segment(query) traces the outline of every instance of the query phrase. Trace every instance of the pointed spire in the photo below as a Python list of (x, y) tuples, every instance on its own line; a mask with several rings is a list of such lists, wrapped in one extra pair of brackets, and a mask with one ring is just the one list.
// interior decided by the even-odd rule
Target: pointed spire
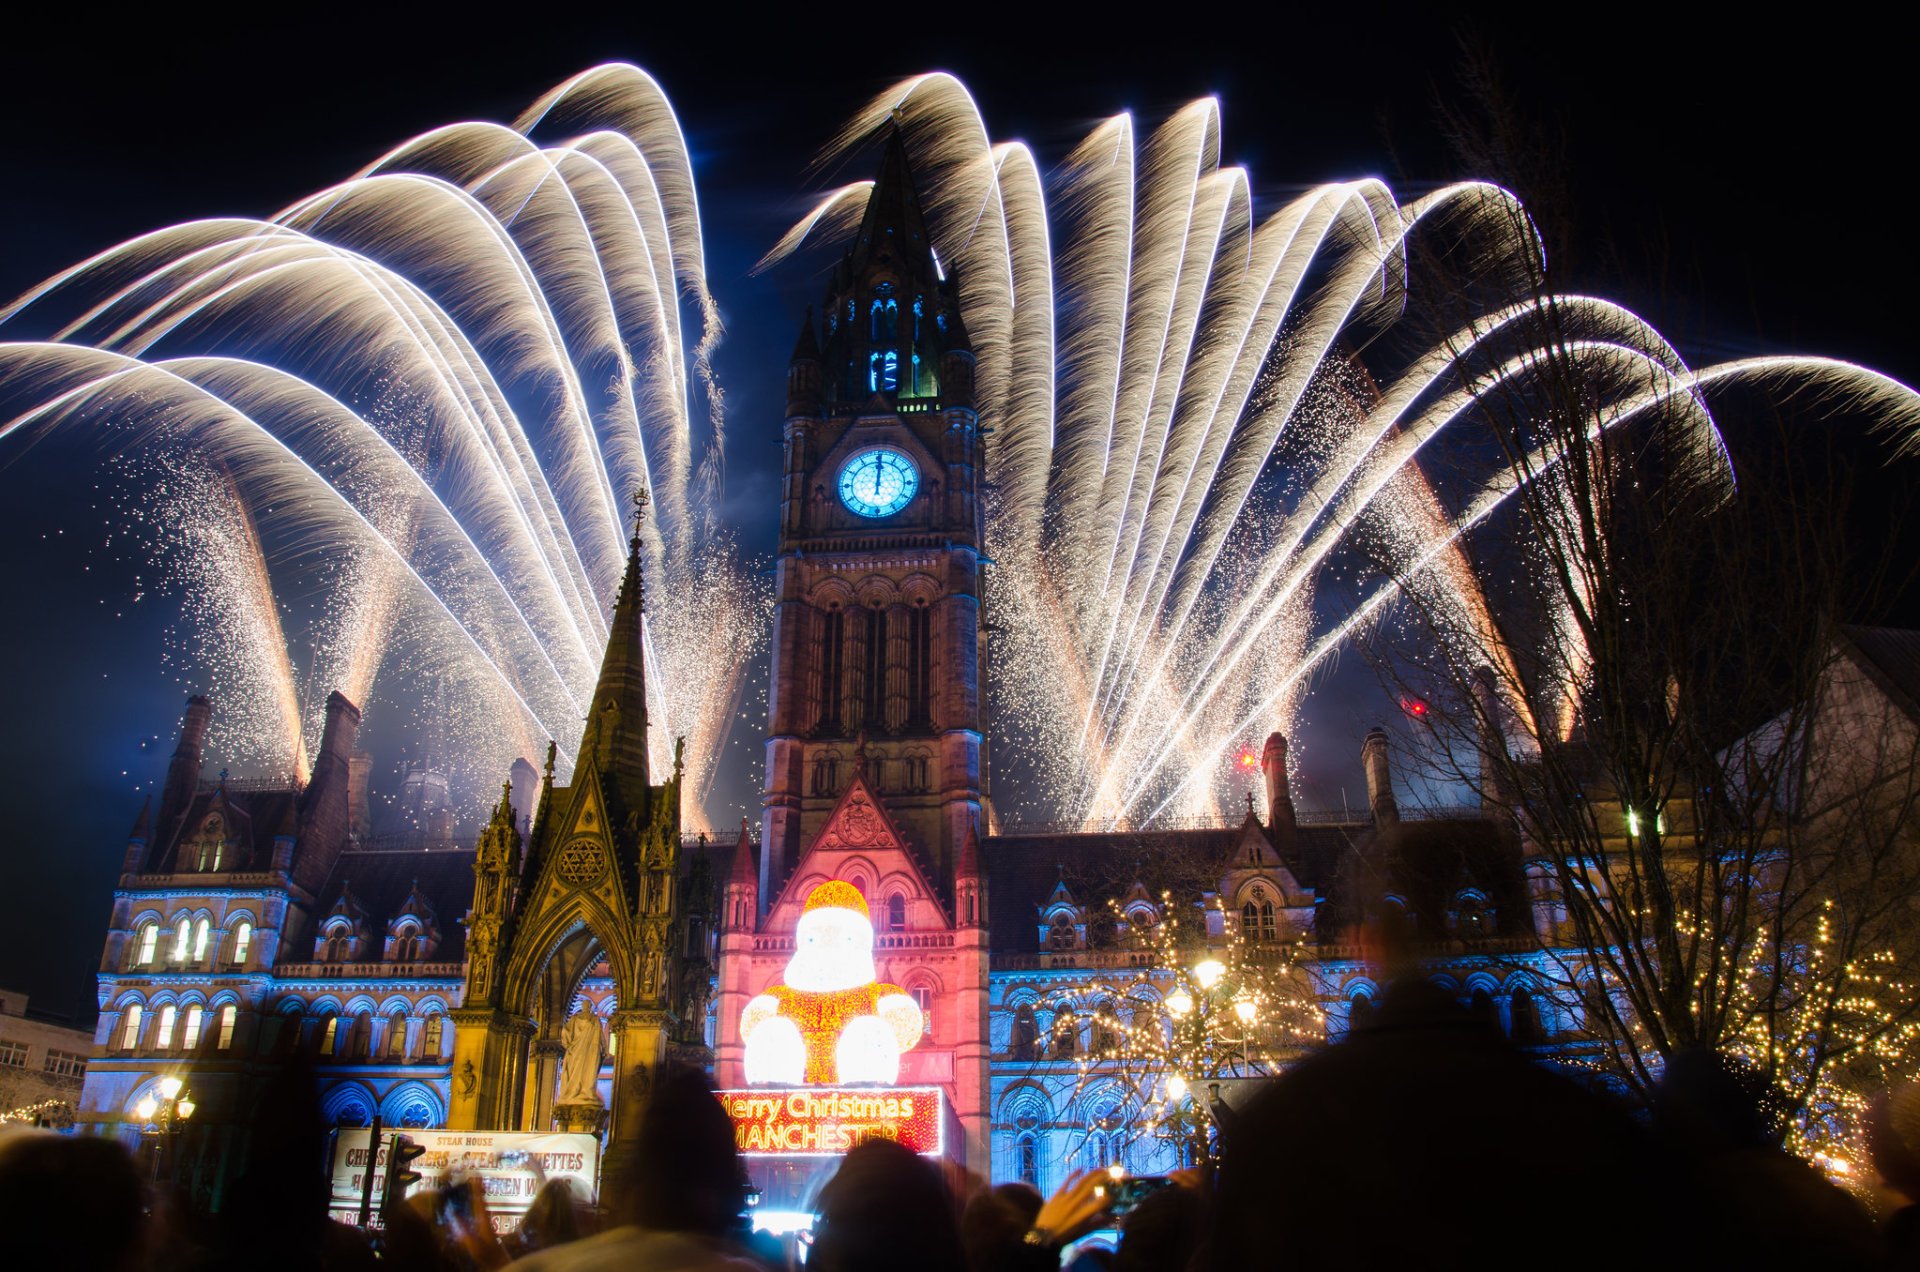
[(871, 192), (851, 257), (852, 274), (856, 279), (872, 266), (887, 265), (906, 276), (934, 283), (939, 275), (914, 182), (901, 126), (896, 121), (888, 130), (879, 172)]
[(970, 824), (965, 837), (962, 842), (955, 869), (956, 879), (976, 879), (981, 875), (978, 836), (974, 827)]
[(640, 539), (649, 497), (644, 487), (634, 494), (634, 527), (625, 571), (610, 625), (608, 643), (586, 721), (576, 773), (586, 768), (590, 756), (599, 770), (628, 787), (628, 798), (637, 800), (649, 781), (643, 622), (644, 598)]
[(758, 886), (758, 869), (747, 819), (743, 816), (728, 880), (729, 885), (751, 887)]
[(806, 311), (798, 338), (790, 360), (794, 362), (807, 361), (818, 361), (820, 357), (820, 348), (817, 340), (813, 309), (810, 305)]

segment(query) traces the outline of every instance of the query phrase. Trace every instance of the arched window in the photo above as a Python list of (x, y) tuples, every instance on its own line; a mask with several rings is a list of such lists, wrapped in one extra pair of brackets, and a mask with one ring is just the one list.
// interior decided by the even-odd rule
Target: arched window
[(172, 956), (175, 961), (183, 961), (187, 959), (190, 946), (190, 921), (183, 916), (178, 922), (175, 934), (174, 948)]
[(1116, 1023), (1116, 1006), (1111, 1000), (1103, 1000), (1096, 1006), (1092, 1026), (1092, 1043), (1094, 1051), (1099, 1054), (1111, 1054), (1119, 1048), (1115, 1027)]
[(1516, 988), (1510, 996), (1511, 1035), (1514, 1041), (1523, 1045), (1534, 1045), (1541, 1041), (1542, 1031), (1538, 1010), (1529, 991), (1524, 988)]
[(143, 1013), (142, 1004), (134, 1003), (124, 1008), (120, 1045), (123, 1050), (131, 1051), (137, 1049), (140, 1037)]
[(1055, 950), (1070, 950), (1075, 948), (1077, 943), (1074, 926), (1069, 915), (1063, 913), (1055, 915), (1050, 924), (1048, 938), (1048, 948)]
[(922, 1013), (923, 1027), (923, 1036), (932, 1036), (932, 1010), (933, 992), (928, 986), (920, 985), (912, 988), (909, 992)]
[[(882, 295), (872, 302), (870, 331), (871, 339), (876, 342), (891, 342), (897, 338), (898, 322), (898, 301), (890, 296)], [(881, 284), (882, 288), (890, 288), (890, 284)]]
[(345, 962), (350, 954), (351, 946), (351, 938), (346, 928), (336, 928), (328, 935), (325, 946), (324, 961), (331, 963)]
[(869, 377), (869, 390), (877, 392), (891, 393), (897, 391), (899, 364), (898, 354), (894, 350), (874, 351), (870, 356)]
[(435, 1120), (433, 1109), (423, 1100), (415, 1099), (407, 1103), (402, 1109), (399, 1120), (399, 1126), (409, 1129), (421, 1129), (433, 1127)]
[(1034, 1060), (1038, 1037), (1037, 1017), (1031, 1003), (1023, 1003), (1016, 1008), (1014, 1018), (1009, 1049), (1010, 1059), (1029, 1061)]
[(1261, 940), (1265, 942), (1273, 942), (1277, 940), (1277, 929), (1275, 908), (1272, 902), (1263, 898), (1261, 902), (1259, 911)]
[(336, 1054), (340, 1039), (340, 1018), (336, 1015), (328, 1015), (325, 1019), (319, 1051), (322, 1056), (331, 1056)]
[(404, 1013), (396, 1012), (390, 1017), (387, 1028), (386, 1053), (389, 1060), (405, 1060), (407, 1055), (407, 1022)]
[(371, 1014), (363, 1011), (354, 1016), (346, 1041), (345, 1053), (349, 1058), (364, 1059), (370, 1056)]
[(1470, 997), (1470, 1011), (1474, 1018), (1497, 1029), (1499, 1025), (1498, 1011), (1488, 990), (1484, 987), (1474, 988)]
[(1241, 928), (1244, 939), (1251, 941), (1259, 940), (1258, 908), (1254, 902), (1249, 901), (1242, 907), (1241, 916)]
[(193, 1051), (199, 1044), (202, 1032), (203, 1010), (198, 1003), (189, 1006), (186, 1012), (182, 1040), (182, 1050)]
[(136, 964), (140, 966), (151, 966), (155, 960), (160, 930), (159, 924), (150, 922), (144, 925), (140, 931)]
[(442, 1057), (443, 1045), (443, 1016), (436, 1012), (427, 1016), (423, 1040), (423, 1056), (437, 1060)]
[(221, 1008), (217, 1046), (219, 1050), (225, 1051), (231, 1048), (237, 1021), (237, 1007), (230, 1002)]
[(233, 964), (244, 965), (249, 953), (253, 929), (250, 923), (243, 920), (236, 926), (232, 958)]
[(158, 1050), (167, 1050), (172, 1048), (176, 1016), (176, 1007), (172, 1004), (165, 1004), (159, 1014), (154, 1046)]
[(394, 944), (394, 957), (396, 962), (411, 963), (418, 960), (421, 946), (420, 937), (417, 929), (410, 926), (401, 930)]
[(885, 930), (891, 932), (905, 931), (906, 925), (906, 900), (903, 894), (895, 893), (887, 899), (886, 907)]
[(1365, 1029), (1371, 1024), (1374, 1012), (1370, 996), (1364, 993), (1358, 993), (1350, 1000), (1348, 1020), (1349, 1033)]
[(1057, 1059), (1067, 1059), (1078, 1055), (1080, 1039), (1079, 1019), (1072, 1010), (1063, 1008), (1055, 1013), (1052, 1035), (1052, 1058)]
[(208, 949), (210, 937), (210, 921), (203, 917), (195, 924), (192, 951), (192, 959), (197, 962), (204, 960)]
[(1037, 1189), (1040, 1181), (1039, 1153), (1036, 1134), (1027, 1133), (1019, 1136), (1016, 1142), (1017, 1177), (1022, 1182)]

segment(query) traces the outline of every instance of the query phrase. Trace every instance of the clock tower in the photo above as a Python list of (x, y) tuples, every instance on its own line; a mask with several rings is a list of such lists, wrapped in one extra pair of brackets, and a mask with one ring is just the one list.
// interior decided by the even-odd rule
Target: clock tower
[(970, 834), (982, 833), (986, 788), (980, 679), (981, 445), (974, 399), (974, 359), (954, 293), (929, 240), (902, 142), (891, 135), (857, 235), (831, 276), (820, 321), (809, 311), (792, 357), (789, 374), (759, 895), (771, 899), (855, 779), (861, 776), (942, 889), (951, 889), (955, 863)]

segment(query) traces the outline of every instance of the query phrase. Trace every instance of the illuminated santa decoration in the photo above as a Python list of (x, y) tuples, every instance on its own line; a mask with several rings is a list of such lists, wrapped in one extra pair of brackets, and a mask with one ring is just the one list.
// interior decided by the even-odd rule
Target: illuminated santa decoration
[(897, 985), (878, 983), (872, 951), (874, 936), (866, 900), (854, 886), (836, 879), (813, 888), (795, 928), (795, 952), (785, 968), (784, 980), (748, 1002), (741, 1015), (745, 1076), (749, 1085), (891, 1083), (898, 1081), (900, 1056), (919, 1041), (925, 1024), (916, 1001)]

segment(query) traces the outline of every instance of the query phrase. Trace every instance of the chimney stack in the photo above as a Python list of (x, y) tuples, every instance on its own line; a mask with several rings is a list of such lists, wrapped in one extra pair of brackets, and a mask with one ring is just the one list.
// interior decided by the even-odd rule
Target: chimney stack
[(194, 695), (188, 698), (177, 745), (170, 763), (161, 801), (159, 824), (163, 834), (170, 823), (184, 813), (196, 790), (202, 766), (211, 713), (210, 700), (206, 695)]
[(1277, 731), (1270, 733), (1264, 745), (1261, 761), (1265, 782), (1269, 829), (1276, 840), (1292, 836), (1296, 826), (1296, 816), (1290, 793), (1290, 783), (1287, 770), (1288, 744), (1283, 734)]
[(1376, 823), (1382, 827), (1397, 823), (1399, 819), (1397, 804), (1392, 791), (1388, 752), (1388, 737), (1383, 727), (1376, 725), (1367, 733), (1363, 746), (1362, 758), (1365, 771), (1369, 802)]
[(348, 764), (348, 795), (350, 832), (357, 837), (364, 837), (370, 832), (370, 780), (374, 757), (364, 752), (356, 752), (350, 756)]
[(328, 695), (322, 741), (313, 763), (309, 784), (300, 801), (299, 831), (300, 855), (294, 866), (294, 882), (315, 894), (323, 886), (335, 858), (347, 842), (351, 818), (350, 790), (352, 749), (361, 717), (360, 710), (337, 690)]
[(1506, 784), (1504, 763), (1508, 754), (1506, 732), (1506, 711), (1498, 691), (1493, 669), (1483, 664), (1474, 671), (1473, 679), (1480, 766), (1481, 800), (1483, 809), (1509, 813), (1513, 811), (1512, 793)]

